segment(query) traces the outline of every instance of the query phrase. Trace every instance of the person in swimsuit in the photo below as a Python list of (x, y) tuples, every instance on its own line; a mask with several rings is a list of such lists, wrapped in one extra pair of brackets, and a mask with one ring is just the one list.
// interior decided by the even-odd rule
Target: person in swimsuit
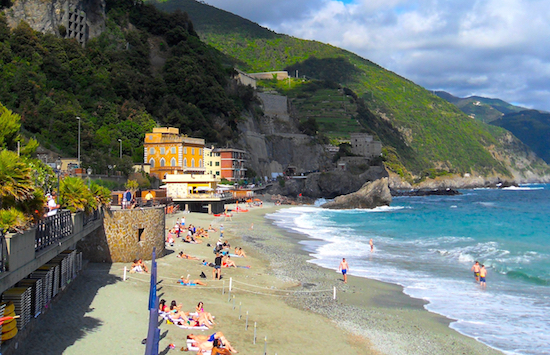
[(479, 271), (479, 274), (480, 286), (485, 287), (486, 287), (486, 281), (487, 271), (484, 265), (481, 265), (481, 267)]
[(183, 276), (181, 276), (179, 281), (178, 282), (185, 286), (197, 286), (195, 285), (207, 286), (207, 284), (199, 280), (190, 280), (186, 278)]
[(189, 334), (187, 338), (195, 341), (192, 345), (199, 347), (200, 351), (205, 351), (212, 350), (214, 340), (218, 339), (225, 348), (234, 353), (238, 352), (232, 347), (230, 343), (227, 339), (222, 332), (216, 332), (209, 336)]
[(191, 256), (187, 254), (184, 254), (183, 251), (179, 251), (181, 252), (176, 256), (179, 258), (187, 259), (192, 260), (199, 260), (199, 258), (197, 257)]
[(480, 282), (480, 266), (478, 261), (475, 261), (475, 264), (472, 266), (471, 271), (473, 271), (476, 282)]
[(217, 323), (215, 323), (212, 315), (211, 314), (211, 313), (205, 311), (203, 307), (205, 306), (201, 300), (196, 307), (196, 310), (199, 315), (199, 316), (204, 315), (205, 318), (211, 323), (215, 325)]
[(374, 245), (372, 237), (369, 241), (370, 249), (371, 247), (371, 252), (375, 251), (374, 250)]
[(339, 270), (342, 272), (344, 279), (344, 283), (347, 283), (347, 271), (349, 270), (349, 266), (345, 258), (343, 258), (343, 259), (339, 266)]

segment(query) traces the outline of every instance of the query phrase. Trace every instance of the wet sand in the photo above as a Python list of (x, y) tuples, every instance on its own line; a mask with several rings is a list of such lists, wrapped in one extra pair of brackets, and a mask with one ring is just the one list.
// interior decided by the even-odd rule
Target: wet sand
[[(176, 258), (179, 251), (213, 262), (212, 248), (218, 239), (220, 231), (212, 233), (200, 244), (190, 244), (179, 241), (158, 262), (159, 296), (169, 302), (174, 298), (187, 311), (194, 311), (197, 301), (204, 301), (205, 310), (217, 317), (213, 330), (199, 331), (181, 329), (163, 321), (161, 325), (160, 354), (182, 353), (186, 335), (193, 333), (208, 335), (221, 330), (241, 354), (263, 354), (265, 348), (268, 354), (450, 354), (500, 354), (494, 350), (449, 328), (450, 320), (424, 310), (423, 301), (412, 299), (402, 293), (401, 287), (367, 279), (350, 276), (347, 284), (343, 284), (341, 274), (308, 263), (309, 256), (297, 244), (304, 237), (275, 228), (263, 215), (282, 207), (267, 206), (250, 208), (250, 212), (235, 214), (231, 221), (202, 214), (185, 214), (186, 223), (206, 228), (210, 223), (216, 228), (224, 224), (224, 238), (234, 246), (244, 247), (248, 258), (232, 258), (237, 265), (251, 268), (222, 268), (222, 281), (212, 280), (212, 268), (202, 265), (199, 261)], [(146, 347), (141, 343), (147, 334), (149, 274), (129, 274), (129, 280), (122, 281), (124, 264), (114, 264), (89, 264), (45, 315), (41, 315), (37, 325), (17, 353), (24, 354), (143, 354)], [(206, 286), (182, 286), (177, 283), (178, 278), (189, 274), (191, 279), (198, 279), (201, 272), (207, 274)], [(167, 217), (166, 225), (171, 227), (182, 214)], [(229, 279), (233, 280), (233, 293), (228, 293)], [(256, 344), (254, 344), (254, 323), (256, 323)], [(333, 300), (334, 286), (337, 290), (337, 299)], [(248, 311), (248, 330), (245, 324)]]

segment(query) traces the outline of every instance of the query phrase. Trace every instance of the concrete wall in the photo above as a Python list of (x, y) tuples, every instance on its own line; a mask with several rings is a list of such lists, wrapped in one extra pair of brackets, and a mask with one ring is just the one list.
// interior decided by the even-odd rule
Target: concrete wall
[(101, 230), (101, 219), (91, 222), (83, 226), (84, 213), (78, 213), (72, 215), (74, 227), (72, 235), (59, 241), (56, 245), (47, 248), (35, 254), (35, 234), (36, 232), (34, 228), (21, 234), (14, 234), (10, 233), (6, 235), (8, 256), (9, 271), (0, 273), (0, 293), (11, 287), (16, 283), (66, 249), (73, 248), (80, 239), (96, 230)]
[(77, 248), (83, 252), (83, 257), (93, 262), (132, 262), (135, 258), (147, 260), (151, 260), (153, 247), (156, 247), (157, 255), (164, 255), (165, 223), (164, 205), (159, 207), (141, 208), (130, 210), (113, 210), (105, 212), (104, 223), (104, 228), (91, 234), (79, 242)]

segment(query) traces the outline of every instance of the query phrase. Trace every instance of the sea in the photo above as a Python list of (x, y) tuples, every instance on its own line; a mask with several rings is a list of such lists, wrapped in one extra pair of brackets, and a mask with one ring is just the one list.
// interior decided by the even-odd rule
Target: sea
[[(328, 210), (317, 207), (325, 201), (318, 201), (317, 206), (282, 209), (267, 216), (279, 227), (308, 236), (300, 244), (312, 256), (311, 262), (326, 268), (337, 269), (342, 258), (346, 258), (350, 266), (350, 274), (400, 285), (408, 296), (428, 301), (424, 308), (454, 320), (449, 326), (461, 333), (508, 354), (550, 354), (550, 184), (535, 184), (509, 188), (461, 190), (458, 196), (396, 197), (390, 206), (372, 209)], [(475, 280), (471, 268), (476, 260), (485, 265), (488, 271), (486, 287), (482, 288)], [(374, 244), (374, 252), (370, 252), (369, 241), (372, 237)]]

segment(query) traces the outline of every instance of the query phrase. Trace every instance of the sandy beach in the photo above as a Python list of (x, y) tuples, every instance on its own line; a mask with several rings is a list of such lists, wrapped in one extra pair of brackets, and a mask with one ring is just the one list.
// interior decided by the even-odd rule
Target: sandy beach
[[(158, 262), (159, 296), (169, 302), (174, 299), (187, 311), (193, 311), (198, 302), (202, 301), (206, 310), (217, 318), (213, 330), (186, 330), (160, 320), (161, 337), (159, 349), (161, 354), (180, 353), (187, 335), (193, 333), (208, 335), (220, 330), (241, 354), (283, 354), (496, 354), (501, 353), (471, 338), (464, 336), (449, 328), (450, 320), (424, 310), (423, 301), (413, 299), (402, 293), (401, 287), (367, 279), (350, 276), (346, 285), (342, 281), (342, 276), (334, 270), (327, 270), (307, 262), (310, 257), (300, 249), (298, 242), (304, 237), (275, 228), (264, 216), (282, 207), (264, 203), (264, 207), (252, 207), (249, 212), (234, 214), (232, 220), (195, 213), (185, 215), (186, 223), (206, 228), (211, 223), (217, 230), (200, 244), (188, 244), (178, 240)], [(143, 354), (146, 347), (141, 343), (147, 334), (149, 274), (129, 274), (129, 280), (123, 281), (123, 268), (129, 264), (90, 264), (41, 318), (24, 343), (19, 344), (17, 354)], [(212, 246), (218, 241), (220, 224), (224, 224), (224, 238), (234, 246), (242, 247), (247, 254), (247, 258), (232, 258), (238, 266), (250, 266), (250, 268), (222, 268), (222, 281), (212, 280), (212, 268), (202, 265), (200, 261), (176, 258), (180, 251), (213, 263)], [(206, 286), (182, 286), (176, 282), (182, 276), (198, 279), (201, 272), (207, 274)], [(182, 214), (167, 217), (166, 225), (171, 227)], [(233, 292), (228, 293), (229, 279), (233, 279)], [(254, 345), (254, 324), (256, 324), (256, 341)], [(333, 300), (334, 286), (337, 298)]]

